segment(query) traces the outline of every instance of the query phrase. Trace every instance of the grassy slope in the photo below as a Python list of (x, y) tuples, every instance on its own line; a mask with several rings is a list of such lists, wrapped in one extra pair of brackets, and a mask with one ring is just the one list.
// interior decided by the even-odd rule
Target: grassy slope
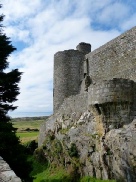
[[(71, 175), (68, 174), (68, 170), (67, 172), (64, 168), (60, 167), (58, 167), (52, 168), (54, 167), (50, 166), (46, 163), (44, 164), (40, 163), (33, 158), (35, 157), (29, 157), (29, 160), (32, 161), (34, 169), (31, 174), (34, 178), (33, 182), (73, 182), (73, 178), (72, 180)], [(115, 180), (103, 180), (97, 179), (87, 176), (82, 178), (78, 181), (81, 182), (115, 182)]]

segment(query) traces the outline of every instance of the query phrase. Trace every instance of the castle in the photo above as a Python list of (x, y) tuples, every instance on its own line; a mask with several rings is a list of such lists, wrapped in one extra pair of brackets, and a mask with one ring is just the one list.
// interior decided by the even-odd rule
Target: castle
[[(68, 50), (57, 52), (54, 56), (54, 103), (54, 114), (49, 117), (46, 122), (41, 125), (39, 137), (38, 141), (38, 145), (46, 157), (47, 160), (56, 165), (61, 165), (66, 169), (72, 168), (77, 170), (80, 174), (80, 176), (92, 176), (103, 179), (116, 179), (125, 182), (136, 182), (136, 143), (135, 139), (136, 133), (136, 27), (135, 27), (97, 49), (91, 52), (91, 45), (87, 43), (81, 43), (77, 46), (77, 50)], [(73, 146), (76, 148), (77, 156), (70, 155), (69, 151), (71, 151)], [(58, 150), (58, 143), (60, 147)]]
[[(136, 98), (135, 94), (136, 86), (135, 88), (136, 76), (136, 26), (130, 30), (97, 49), (91, 52), (91, 45), (87, 43), (81, 43), (77, 46), (77, 50), (68, 50), (57, 52), (54, 56), (54, 114), (58, 111), (63, 113), (79, 112), (87, 109), (93, 106), (97, 113), (99, 114), (103, 113), (107, 119), (115, 122), (121, 118), (121, 122), (126, 123), (132, 121), (136, 114), (136, 107), (135, 102)], [(116, 114), (119, 116), (115, 119), (114, 114)]]

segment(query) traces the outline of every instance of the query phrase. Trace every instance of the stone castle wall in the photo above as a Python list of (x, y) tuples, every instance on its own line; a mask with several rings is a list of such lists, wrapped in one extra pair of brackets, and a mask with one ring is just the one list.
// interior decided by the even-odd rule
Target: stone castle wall
[(104, 80), (95, 84), (91, 84), (89, 88), (88, 87), (88, 92), (86, 92), (75, 95), (69, 97), (64, 99), (63, 103), (60, 107), (56, 113), (56, 117), (61, 114), (61, 115), (65, 115), (69, 116), (73, 113), (73, 118), (79, 118), (80, 115), (84, 112), (88, 110), (92, 110), (93, 109), (95, 111), (96, 115), (103, 115), (105, 121), (108, 122), (107, 126), (113, 123), (117, 128), (123, 125), (123, 124), (127, 124), (131, 122), (136, 116), (136, 84), (134, 81), (126, 79), (115, 78), (111, 80)]
[(88, 108), (94, 108), (97, 115), (103, 115), (105, 121), (109, 123), (106, 124), (109, 125), (113, 122), (116, 128), (117, 126), (117, 128), (129, 123), (134, 119), (135, 115), (136, 104), (135, 99), (136, 101), (136, 95), (135, 91), (136, 87), (136, 83), (134, 81), (126, 79), (114, 78), (113, 80), (109, 80), (98, 82), (94, 85), (93, 84), (89, 87), (88, 94)]
[(113, 102), (116, 103), (122, 102), (121, 103), (125, 102), (132, 103), (134, 98), (134, 81), (126, 79), (122, 79), (114, 78), (113, 80), (109, 80), (98, 82), (94, 85), (93, 84), (89, 87), (88, 94), (88, 101), (89, 105), (100, 104)]
[(71, 113), (75, 113), (79, 114), (85, 112), (88, 108), (88, 95), (86, 91), (85, 93), (74, 95), (76, 96), (71, 96), (67, 98), (65, 98), (63, 103), (59, 109), (58, 109), (57, 113), (62, 114), (71, 115)]
[(72, 114), (72, 118), (78, 118), (81, 114), (87, 110), (92, 109), (95, 113), (95, 115), (99, 115), (103, 116), (103, 121), (106, 122), (106, 128), (110, 127), (111, 124), (115, 126), (111, 127), (117, 128), (129, 123), (136, 117), (136, 74), (136, 26), (130, 30), (92, 52), (91, 52), (91, 45), (86, 43), (81, 43), (77, 46), (77, 50), (69, 50), (56, 53), (54, 57), (54, 114), (62, 115), (69, 116)]
[(86, 55), (86, 59), (88, 59), (89, 65), (89, 74), (92, 80), (96, 82), (100, 80), (109, 80), (113, 78), (124, 78), (136, 81), (136, 27), (135, 27), (109, 42), (97, 49), (90, 53)]
[[(136, 27), (135, 27), (102, 46), (94, 51), (87, 54), (91, 49), (91, 44), (81, 43), (77, 46), (77, 50), (67, 50), (56, 53), (54, 57), (54, 112), (55, 114), (64, 101), (66, 106), (66, 99), (68, 103), (70, 103), (68, 97), (76, 95), (83, 93), (89, 89), (86, 86), (86, 76), (90, 76), (90, 83), (96, 83), (103, 80), (111, 80), (114, 78), (123, 78), (132, 80), (136, 82)], [(76, 96), (75, 98), (81, 103), (80, 97)]]

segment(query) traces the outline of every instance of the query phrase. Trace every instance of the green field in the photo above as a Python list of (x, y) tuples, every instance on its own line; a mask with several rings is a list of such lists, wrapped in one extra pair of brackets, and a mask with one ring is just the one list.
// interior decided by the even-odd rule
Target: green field
[[(23, 143), (25, 143), (29, 141), (36, 140), (36, 142), (38, 138), (40, 125), (48, 118), (46, 117), (38, 117), (36, 118), (20, 118), (12, 119), (11, 121), (13, 125), (14, 128), (17, 128), (17, 136), (21, 139), (19, 140)], [(38, 131), (35, 131), (36, 130)]]
[(19, 137), (21, 142), (24, 143), (28, 142), (29, 141), (36, 140), (37, 142), (38, 138), (39, 132), (17, 132), (17, 136)]
[(23, 119), (19, 118), (13, 119), (10, 121), (12, 122), (14, 127), (20, 129), (32, 128), (39, 129), (40, 125), (45, 121), (47, 117), (41, 117), (41, 118), (40, 120), (38, 116), (37, 120), (36, 118), (21, 118)]

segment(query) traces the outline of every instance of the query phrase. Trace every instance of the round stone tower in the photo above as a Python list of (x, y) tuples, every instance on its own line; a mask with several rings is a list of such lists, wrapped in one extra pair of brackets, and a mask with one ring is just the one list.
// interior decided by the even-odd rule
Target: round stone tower
[(83, 68), (84, 54), (76, 50), (64, 50), (66, 51), (58, 52), (54, 55), (54, 95), (53, 99), (54, 105), (54, 113), (56, 112), (63, 102), (66, 97), (70, 97), (69, 96), (78, 94), (80, 91), (80, 87), (83, 76)]
[(84, 73), (83, 71), (84, 65), (83, 67), (84, 61), (84, 57), (86, 53), (90, 52), (91, 48), (91, 45), (89, 44), (84, 43), (80, 43), (77, 47), (78, 50), (68, 50), (57, 52), (54, 56), (54, 94), (53, 101), (54, 109), (54, 113), (57, 111), (62, 104), (65, 98), (69, 97), (69, 96), (78, 94), (80, 91), (81, 83), (84, 77)]

